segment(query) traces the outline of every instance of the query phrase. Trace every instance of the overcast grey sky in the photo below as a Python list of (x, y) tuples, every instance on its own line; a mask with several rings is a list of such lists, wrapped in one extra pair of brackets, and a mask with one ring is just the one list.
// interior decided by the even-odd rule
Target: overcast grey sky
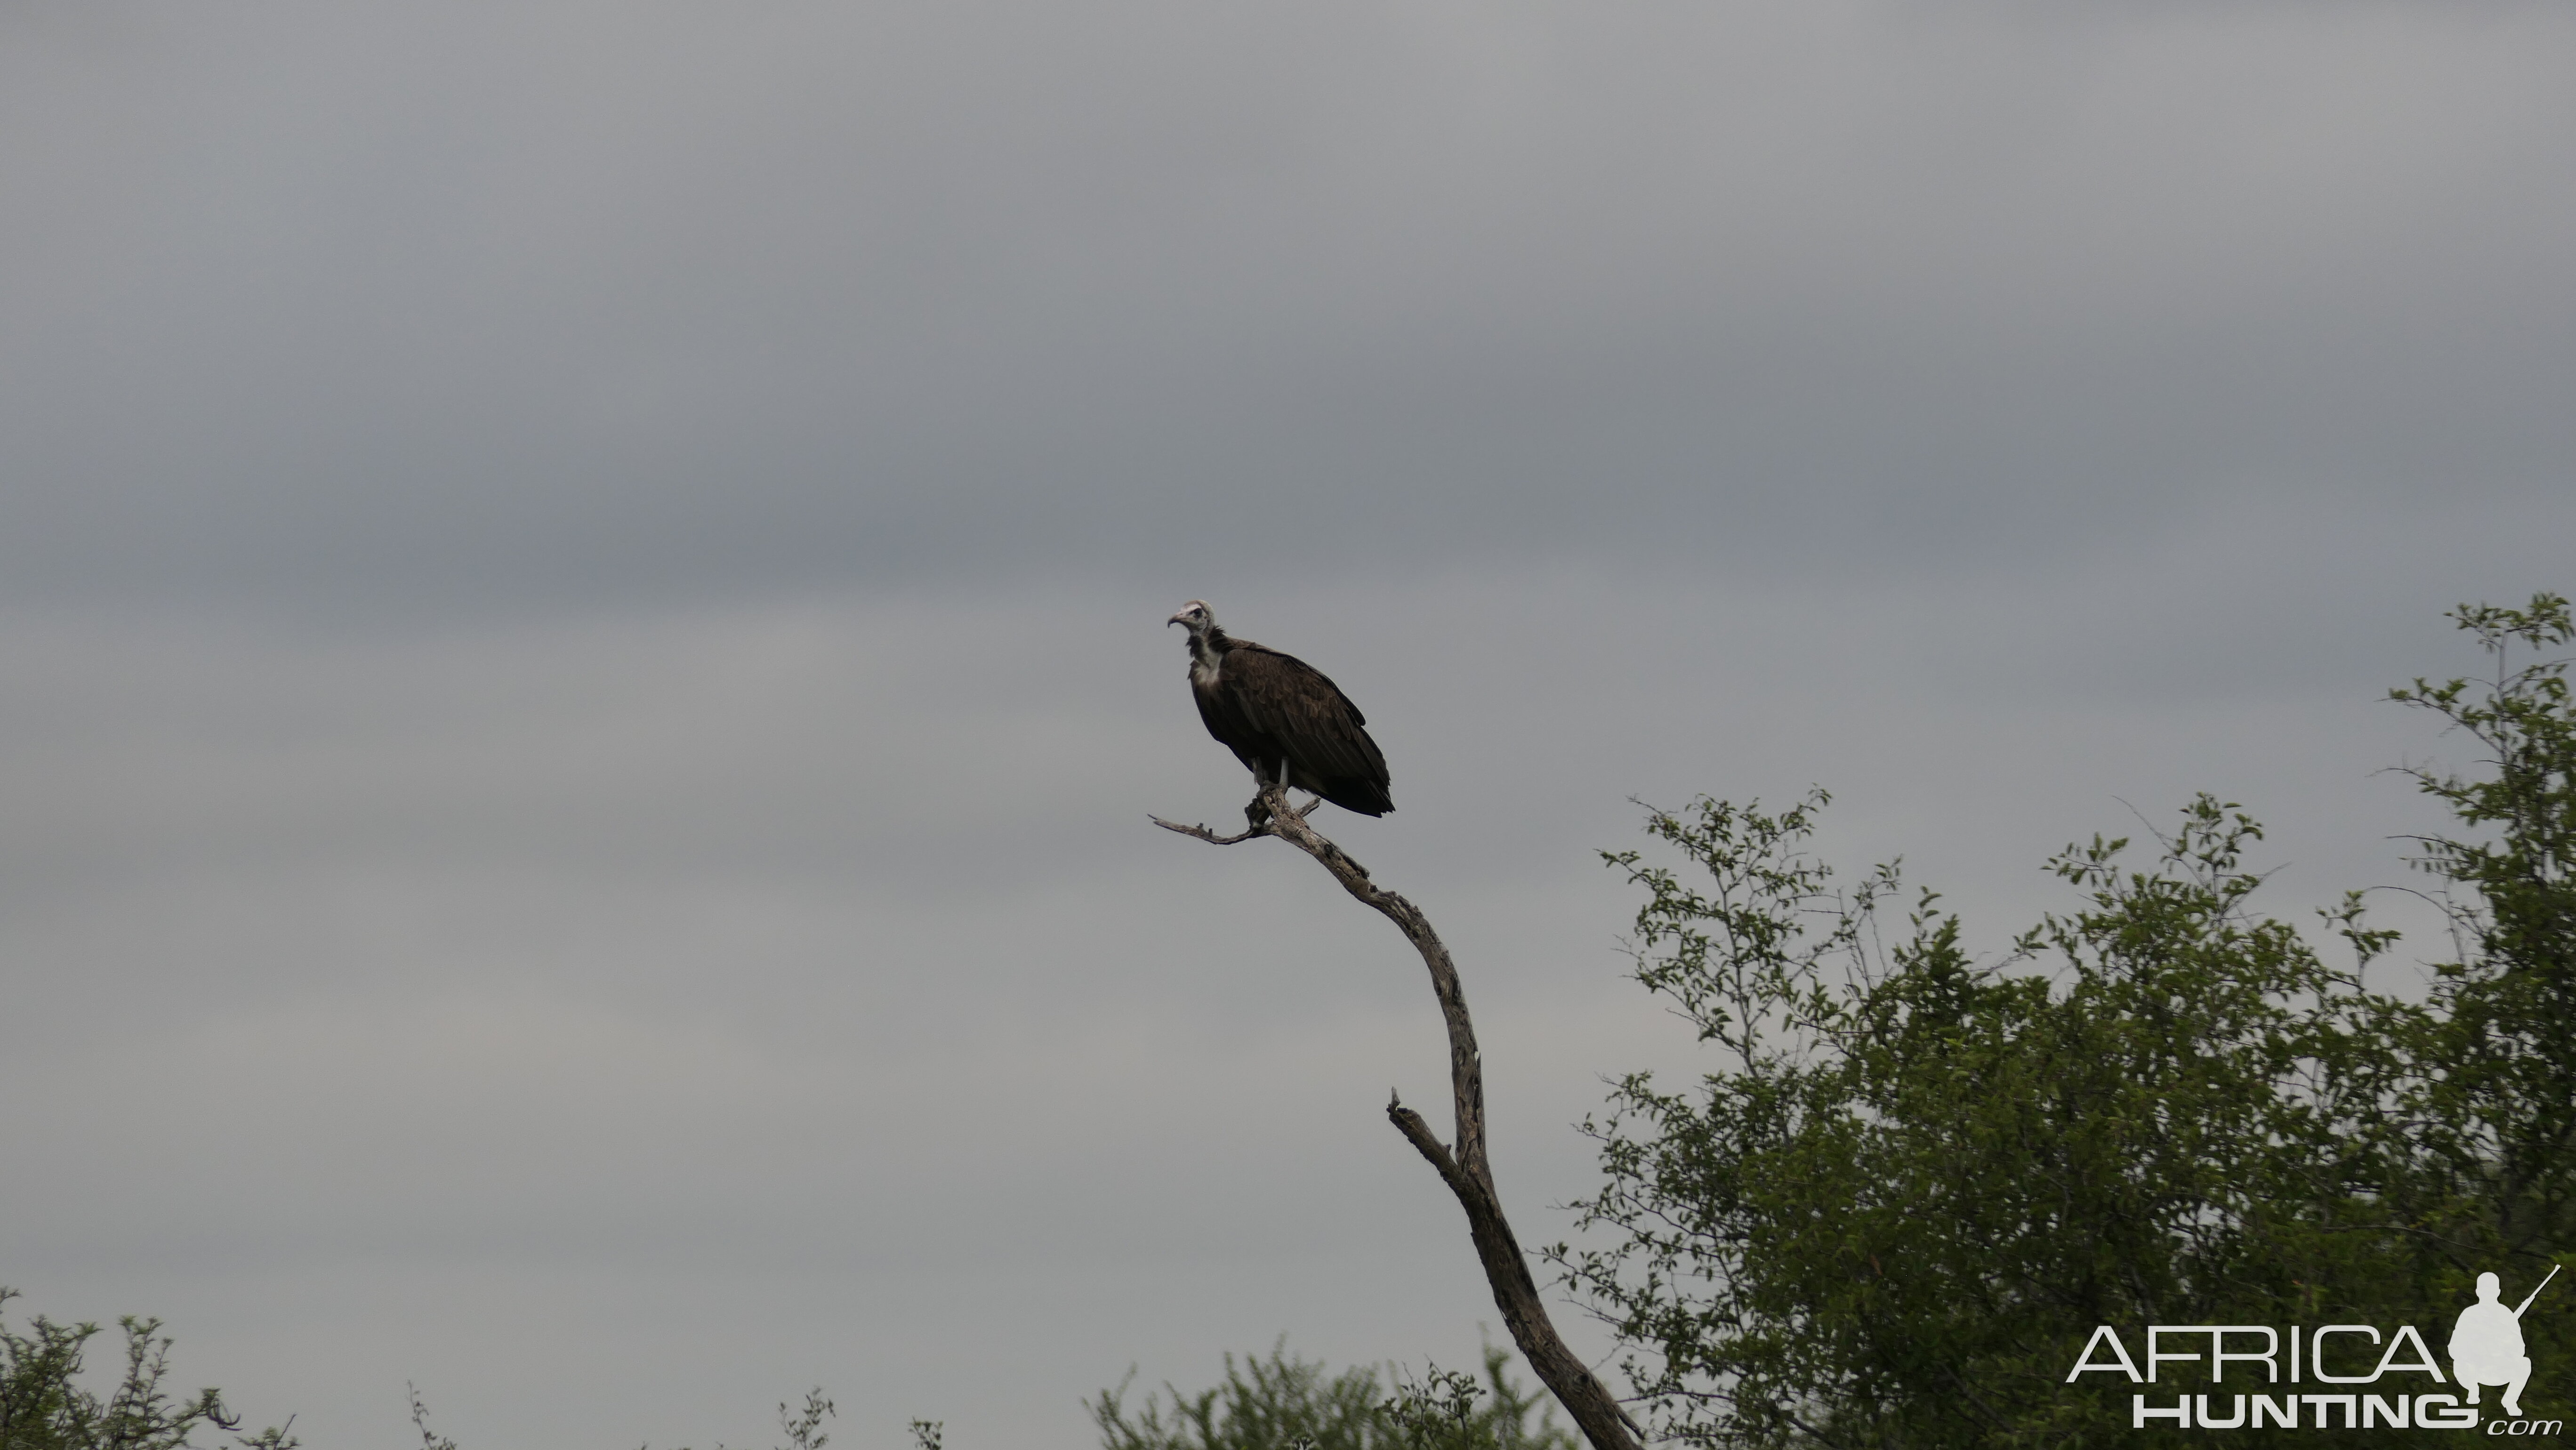
[(1691, 1062), (1679, 1028), (1618, 971), (1630, 896), (1592, 854), (1636, 838), (1629, 800), (1837, 792), (1824, 849), (1853, 868), (1898, 852), (1991, 950), (2059, 899), (2037, 865), (2060, 845), (2215, 790), (2268, 818), (2283, 912), (2403, 876), (2394, 835), (2433, 819), (2385, 765), (2461, 753), (2383, 690), (2476, 666), (2439, 612), (2569, 586), (2576, 527), (2576, 12), (2541, 4), (1112, 4), (1069, 6), (12, 4), (0, 16), (0, 1278), (56, 1317), (165, 1316), (182, 1373), (325, 1448), (399, 1442), (408, 1379), (467, 1450), (758, 1441), (774, 1402), (825, 1385), (844, 1445), (895, 1445), (920, 1415), (962, 1448), (1091, 1444), (1079, 1399), (1124, 1375), (1204, 1385), (1225, 1349), (1465, 1363), (1493, 1315), (1454, 1205), (1379, 1115), (1386, 1088), (1443, 1103), (1438, 1017), (1400, 940), (1275, 842), (1219, 853), (1147, 828), (1144, 813), (1234, 820), (1249, 783), (1190, 710), (1171, 610), (1186, 598), (1331, 672), (1366, 708), (1394, 769), (1395, 816), (1318, 818), (1452, 939), (1485, 1037), (1499, 1178), (1528, 1243), (1563, 1235), (1602, 1073)]

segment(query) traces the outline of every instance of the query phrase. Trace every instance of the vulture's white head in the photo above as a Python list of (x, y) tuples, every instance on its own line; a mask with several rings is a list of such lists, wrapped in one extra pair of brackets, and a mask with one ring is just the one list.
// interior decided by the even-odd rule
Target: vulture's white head
[(1180, 624), (1187, 630), (1187, 645), (1192, 661), (1191, 671), (1193, 682), (1203, 688), (1213, 687), (1222, 664), (1220, 642), (1225, 638), (1217, 628), (1211, 611), (1204, 601), (1192, 600), (1167, 620), (1167, 625)]

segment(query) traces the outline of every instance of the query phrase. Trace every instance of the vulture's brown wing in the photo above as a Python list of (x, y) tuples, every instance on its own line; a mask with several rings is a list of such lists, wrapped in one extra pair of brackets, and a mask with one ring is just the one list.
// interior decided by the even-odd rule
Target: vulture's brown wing
[(1320, 783), (1320, 793), (1337, 804), (1368, 815), (1392, 811), (1388, 772), (1382, 754), (1366, 731), (1363, 713), (1323, 674), (1290, 655), (1239, 641), (1225, 657), (1220, 694), (1254, 731), (1276, 742), (1299, 773)]

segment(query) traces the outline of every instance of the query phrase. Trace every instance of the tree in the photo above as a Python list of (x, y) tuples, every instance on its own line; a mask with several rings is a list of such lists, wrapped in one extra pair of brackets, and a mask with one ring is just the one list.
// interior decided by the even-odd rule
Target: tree
[(1225, 1357), (1225, 1383), (1192, 1396), (1171, 1388), (1131, 1410), (1125, 1402), (1125, 1386), (1103, 1390), (1097, 1402), (1085, 1402), (1102, 1434), (1102, 1450), (1576, 1450), (1573, 1438), (1553, 1423), (1542, 1400), (1509, 1375), (1507, 1351), (1489, 1345), (1484, 1352), (1484, 1380), (1431, 1365), (1420, 1382), (1392, 1370), (1383, 1382), (1375, 1370), (1359, 1366), (1329, 1377), (1323, 1365), (1286, 1355), (1283, 1342), (1265, 1359)]
[(2414, 1073), (2402, 1086), (2399, 1123), (2419, 1148), (2414, 1212), (2483, 1256), (2546, 1260), (2576, 1238), (2576, 707), (2565, 679), (2569, 661), (2547, 655), (2576, 638), (2566, 599), (2543, 593), (2522, 609), (2464, 605), (2453, 616), (2493, 657), (2490, 677), (2392, 690), (2392, 699), (2434, 712), (2481, 746), (2483, 771), (2472, 777), (2420, 766), (2406, 769), (2422, 790), (2448, 805), (2465, 834), (2423, 838), (2417, 865), (2437, 880), (2437, 894), (2453, 925), (2457, 957), (2439, 969), (2425, 1016), (2423, 1058), (2442, 1071)]
[[(101, 1331), (95, 1323), (60, 1325), (38, 1315), (24, 1336), (0, 1324), (0, 1450), (183, 1450), (201, 1428), (233, 1433), (236, 1444), (256, 1450), (292, 1450), (297, 1443), (282, 1426), (251, 1435), (238, 1435), (240, 1420), (225, 1407), (219, 1391), (208, 1387), (189, 1399), (175, 1398), (165, 1386), (170, 1338), (157, 1337), (161, 1321), (128, 1317), (119, 1320), (125, 1336), (125, 1368), (114, 1389), (104, 1398), (78, 1385), (88, 1342)], [(0, 1307), (17, 1293), (0, 1286)]]
[[(1894, 865), (1844, 893), (1807, 851), (1824, 793), (1775, 814), (1704, 798), (1647, 822), (1682, 864), (1605, 852), (1647, 895), (1633, 937), (1639, 981), (1674, 1004), (1725, 1061), (1690, 1092), (1627, 1075), (1596, 1122), (1606, 1183), (1578, 1212), (1609, 1244), (1552, 1255), (1628, 1346), (1628, 1373), (1676, 1438), (1710, 1446), (2073, 1445), (2111, 1426), (2141, 1444), (2181, 1438), (2179, 1429), (2131, 1430), (2128, 1382), (2065, 1383), (2094, 1329), (2106, 1324), (2450, 1323), (2468, 1277), (2510, 1252), (2543, 1266), (2568, 1248), (2571, 989), (2568, 965), (2571, 718), (2559, 663), (2500, 669), (2483, 691), (2460, 683), (2399, 693), (2467, 727), (2494, 752), (2492, 778), (2416, 774), (2485, 839), (2427, 841), (2423, 861), (2455, 894), (2465, 950), (2420, 1005), (2364, 989), (2362, 971), (2393, 939), (2365, 924), (2358, 893), (2320, 916), (2327, 947), (2253, 907), (2260, 880), (2242, 861), (2262, 829), (2234, 804), (2200, 796), (2140, 868), (2122, 839), (2071, 847), (2050, 863), (2081, 904), (2017, 937), (2008, 956), (1980, 964), (1932, 892), (1907, 899)], [(2545, 595), (2526, 611), (2460, 610), (2492, 651), (2566, 642), (2565, 603)]]
[[(782, 1400), (775, 1409), (788, 1445), (781, 1450), (825, 1450), (832, 1437), (823, 1424), (838, 1412), (834, 1403), (817, 1387), (809, 1391), (799, 1407)], [(410, 1417), (420, 1436), (422, 1450), (458, 1450), (457, 1441), (437, 1433), (429, 1424), (429, 1412), (417, 1388), (409, 1387)], [(941, 1450), (943, 1422), (914, 1419), (908, 1427), (918, 1450)]]

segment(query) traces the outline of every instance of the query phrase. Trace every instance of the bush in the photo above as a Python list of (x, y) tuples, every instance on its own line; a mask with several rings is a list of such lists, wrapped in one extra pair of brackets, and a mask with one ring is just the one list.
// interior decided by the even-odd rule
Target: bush
[(1540, 1393), (1525, 1390), (1507, 1373), (1508, 1352), (1489, 1345), (1484, 1352), (1484, 1384), (1466, 1374), (1430, 1366), (1420, 1382), (1391, 1369), (1383, 1383), (1377, 1370), (1359, 1366), (1329, 1377), (1323, 1365), (1285, 1356), (1283, 1340), (1266, 1359), (1225, 1357), (1225, 1383), (1191, 1397), (1166, 1384), (1170, 1404), (1154, 1393), (1131, 1415), (1124, 1402), (1125, 1384), (1085, 1403), (1101, 1431), (1104, 1450), (1575, 1450), (1575, 1437), (1553, 1423), (1551, 1408)]
[[(269, 1450), (292, 1450), (297, 1443), (281, 1425), (252, 1435), (239, 1435), (239, 1419), (224, 1406), (217, 1388), (201, 1389), (193, 1399), (177, 1399), (165, 1388), (171, 1339), (157, 1336), (161, 1321), (128, 1316), (119, 1321), (125, 1337), (125, 1370), (115, 1389), (105, 1399), (77, 1385), (86, 1347), (101, 1327), (85, 1322), (64, 1327), (38, 1315), (23, 1336), (0, 1322), (0, 1450), (182, 1450), (201, 1429), (229, 1433), (238, 1446)], [(18, 1292), (0, 1286), (0, 1311)]]
[[(2475, 776), (2412, 769), (2465, 833), (2419, 842), (2455, 937), (2422, 1002), (2365, 990), (2362, 972), (2395, 938), (2364, 925), (2359, 892), (2321, 915), (2319, 940), (2255, 907), (2262, 877), (2242, 860), (2262, 828), (2234, 804), (2200, 796), (2141, 866), (2121, 839), (2071, 846), (2049, 865), (2079, 899), (1981, 962), (1928, 891), (1888, 923), (1905, 890), (1893, 865), (1840, 892), (1807, 848), (1823, 793), (1780, 813), (1703, 798), (1647, 824), (1680, 863), (1605, 852), (1649, 897), (1635, 921), (1637, 978), (1678, 1007), (1724, 1060), (1690, 1089), (1627, 1075), (1598, 1124), (1606, 1185), (1578, 1210), (1611, 1245), (1554, 1255), (1625, 1341), (1628, 1371), (1673, 1438), (1703, 1446), (1995, 1446), (2087, 1443), (2111, 1426), (2125, 1444), (2183, 1443), (2192, 1433), (2166, 1424), (2132, 1429), (2132, 1383), (2069, 1373), (2100, 1326), (2364, 1324), (2448, 1327), (2482, 1269), (2502, 1271), (2517, 1297), (2576, 1247), (2576, 713), (2556, 651), (2576, 638), (2565, 600), (2542, 594), (2521, 610), (2464, 606), (2455, 616), (2495, 661), (2491, 676), (2396, 691), (2477, 741), (2488, 756)], [(2524, 1322), (2535, 1361), (2564, 1362), (2570, 1317), (2539, 1313)]]

